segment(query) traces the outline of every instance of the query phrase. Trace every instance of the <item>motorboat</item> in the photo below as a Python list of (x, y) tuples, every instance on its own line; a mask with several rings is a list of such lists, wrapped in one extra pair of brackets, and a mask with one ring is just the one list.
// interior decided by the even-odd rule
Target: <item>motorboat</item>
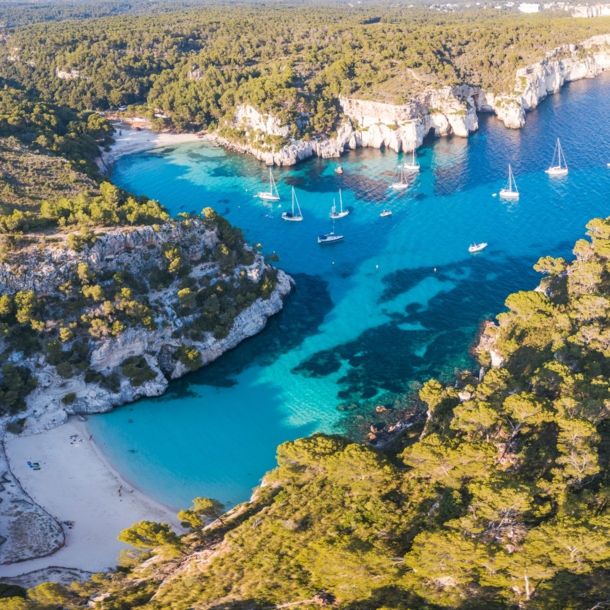
[(486, 248), (488, 244), (484, 242), (477, 244), (475, 243), (469, 246), (468, 251), (471, 253), (475, 253), (481, 251)]

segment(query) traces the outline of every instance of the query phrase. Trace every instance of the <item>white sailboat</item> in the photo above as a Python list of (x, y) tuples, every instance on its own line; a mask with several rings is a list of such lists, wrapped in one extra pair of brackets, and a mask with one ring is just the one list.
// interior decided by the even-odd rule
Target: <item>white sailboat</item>
[(333, 219), (338, 219), (346, 216), (349, 214), (349, 210), (343, 210), (341, 189), (339, 191), (340, 205), (340, 211), (337, 212), (335, 202), (333, 199), (333, 206), (331, 210), (330, 217)]
[(499, 194), (501, 198), (508, 200), (519, 200), (519, 194), (513, 172), (510, 163), (508, 166), (508, 184), (506, 188), (501, 189)]
[(415, 147), (412, 152), (412, 160), (409, 162), (405, 162), (402, 167), (407, 171), (410, 172), (419, 172), (420, 170), (420, 166), (416, 158), (416, 154)]
[(327, 234), (319, 235), (317, 239), (319, 244), (324, 244), (335, 243), (344, 239), (344, 236), (335, 234), (334, 229), (334, 219), (333, 222), (333, 231)]
[(563, 176), (568, 174), (568, 169), (564, 154), (563, 153), (560, 142), (560, 140), (558, 137), (551, 165), (546, 171), (549, 176)]
[(269, 191), (261, 192), (257, 193), (257, 197), (264, 200), (269, 201), (279, 201), (280, 199), (276, 184), (274, 179), (272, 169), (269, 170), (270, 189)]
[(409, 185), (406, 179), (404, 167), (401, 167), (400, 180), (399, 182), (396, 182), (391, 185), (391, 188), (395, 190), (403, 190), (409, 188)]
[[(292, 212), (282, 212), (282, 219), (289, 221), (295, 222), (302, 221), (303, 217), (294, 188), (292, 187)], [(296, 207), (299, 213), (295, 213), (295, 204), (296, 202)]]

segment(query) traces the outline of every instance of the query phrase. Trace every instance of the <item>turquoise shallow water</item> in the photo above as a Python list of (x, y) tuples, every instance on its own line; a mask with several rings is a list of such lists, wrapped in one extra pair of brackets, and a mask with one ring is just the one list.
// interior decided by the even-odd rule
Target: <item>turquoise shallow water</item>
[[(438, 375), (449, 379), (455, 367), (470, 365), (466, 351), (481, 318), (499, 313), (509, 292), (534, 287), (539, 279), (531, 266), (545, 254), (568, 256), (590, 217), (609, 215), (610, 142), (610, 75), (570, 85), (529, 114), (525, 130), (507, 130), (493, 117), (481, 118), (481, 129), (469, 139), (432, 139), (418, 152), (422, 170), (406, 193), (390, 191), (400, 157), (391, 151), (359, 150), (342, 157), (343, 176), (333, 173), (339, 161), (312, 159), (294, 168), (274, 169), (282, 200), (270, 207), (252, 197), (263, 185), (268, 170), (258, 161), (198, 142), (125, 157), (118, 161), (112, 178), (122, 187), (158, 199), (174, 214), (211, 206), (242, 229), (249, 243), (262, 242), (265, 253), (277, 252), (280, 266), (298, 282), (282, 313), (270, 320), (266, 329), (210, 366), (172, 384), (164, 397), (145, 400), (90, 419), (91, 430), (117, 468), (144, 491), (172, 506), (185, 507), (194, 496), (209, 495), (231, 504), (244, 500), (273, 462), (277, 444), (319, 430), (334, 431), (341, 417), (336, 405), (407, 391), (410, 383)], [(340, 187), (350, 214), (336, 225), (346, 241), (330, 246), (318, 246), (316, 236), (332, 229), (327, 215)], [(545, 173), (559, 135), (571, 170), (567, 178), (549, 179)], [(504, 186), (510, 161), (522, 196), (518, 203), (506, 203), (493, 196)], [(295, 187), (305, 220), (300, 223), (284, 223), (279, 215), (290, 206), (290, 185)], [(488, 249), (473, 257), (466, 249), (472, 241), (489, 241)], [(394, 211), (391, 218), (378, 217), (384, 207)]]

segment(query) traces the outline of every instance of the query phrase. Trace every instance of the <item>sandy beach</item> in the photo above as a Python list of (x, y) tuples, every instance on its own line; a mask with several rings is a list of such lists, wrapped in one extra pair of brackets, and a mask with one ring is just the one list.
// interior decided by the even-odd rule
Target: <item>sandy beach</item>
[[(120, 550), (127, 547), (116, 539), (121, 530), (141, 520), (150, 520), (169, 523), (180, 532), (176, 511), (156, 501), (135, 489), (113, 468), (101, 450), (90, 437), (86, 424), (72, 417), (67, 423), (44, 433), (15, 438), (6, 443), (6, 451), (12, 471), (31, 498), (45, 509), (61, 523), (66, 535), (66, 545), (51, 556), (13, 564), (0, 566), (0, 576), (10, 577), (54, 566), (73, 568), (94, 572), (104, 571), (115, 567)], [(28, 466), (27, 461), (40, 463), (40, 470), (33, 470)], [(65, 521), (74, 523), (72, 527), (66, 526)]]
[(197, 141), (201, 139), (196, 134), (188, 133), (184, 133), (180, 134), (167, 132), (159, 133), (154, 132), (143, 123), (139, 131), (132, 127), (126, 123), (114, 123), (116, 131), (113, 137), (116, 141), (111, 147), (111, 151), (102, 153), (101, 158), (100, 168), (107, 171), (111, 166), (115, 160), (122, 156), (165, 146)]

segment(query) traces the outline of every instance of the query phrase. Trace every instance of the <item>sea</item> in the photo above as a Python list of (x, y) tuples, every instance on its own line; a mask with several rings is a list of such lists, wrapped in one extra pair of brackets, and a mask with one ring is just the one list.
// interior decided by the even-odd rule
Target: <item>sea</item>
[[(273, 168), (281, 200), (268, 205), (253, 195), (268, 188), (268, 167), (256, 160), (200, 141), (121, 157), (113, 170), (113, 180), (124, 189), (159, 200), (172, 214), (197, 213), (209, 205), (242, 230), (249, 244), (261, 244), (265, 255), (277, 254), (277, 266), (293, 276), (296, 285), (281, 312), (269, 320), (266, 329), (203, 369), (171, 383), (163, 397), (142, 400), (89, 419), (90, 430), (116, 468), (142, 491), (176, 509), (188, 507), (195, 496), (215, 497), (229, 507), (247, 499), (266, 471), (273, 468), (278, 444), (317, 432), (350, 433), (365, 407), (407, 396), (432, 376), (450, 382), (457, 370), (478, 369), (467, 353), (481, 321), (500, 313), (510, 292), (533, 289), (541, 279), (532, 267), (544, 255), (570, 257), (575, 241), (584, 237), (589, 219), (610, 214), (610, 76), (571, 83), (528, 114), (525, 129), (508, 130), (493, 116), (481, 115), (479, 130), (469, 138), (428, 138), (417, 154), (422, 170), (409, 178), (410, 187), (402, 192), (391, 189), (404, 156), (389, 150), (361, 149), (330, 160), (312, 158), (293, 167)], [(570, 169), (566, 178), (550, 178), (544, 171), (550, 164), (559, 137)], [(520, 194), (518, 202), (504, 202), (497, 194), (507, 183), (508, 163), (513, 169)], [(293, 187), (305, 220), (295, 223), (282, 221), (281, 212), (290, 210)], [(329, 214), (340, 193), (349, 215), (332, 225)], [(345, 239), (333, 245), (318, 245), (317, 236), (333, 231)], [(474, 255), (467, 250), (473, 242), (488, 242), (488, 248)], [(391, 210), (392, 216), (379, 217), (383, 209)]]

